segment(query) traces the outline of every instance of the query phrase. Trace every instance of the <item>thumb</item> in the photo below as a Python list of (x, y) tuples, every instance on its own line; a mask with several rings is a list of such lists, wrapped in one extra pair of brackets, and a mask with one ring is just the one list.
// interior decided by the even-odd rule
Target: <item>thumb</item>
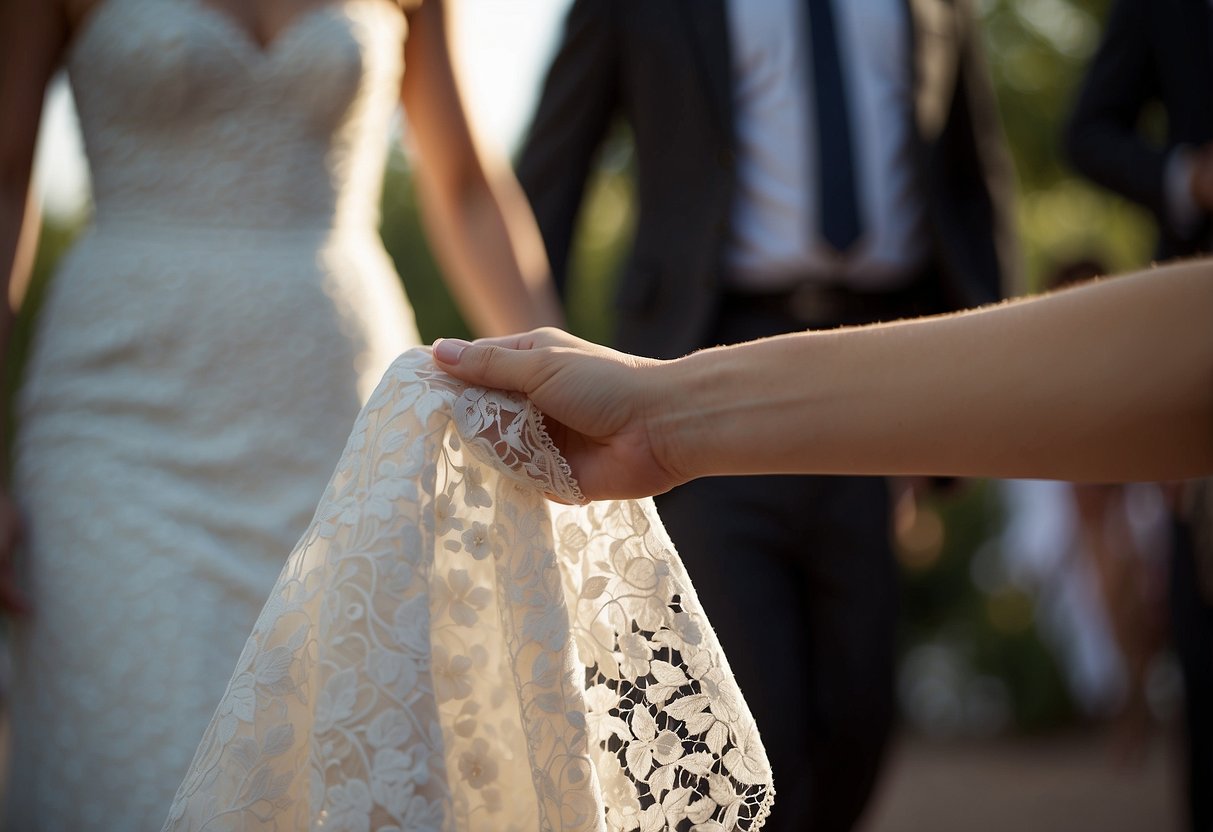
[(471, 343), (458, 339), (439, 339), (433, 345), (433, 353), (436, 364), (450, 375), (471, 384), (516, 392), (529, 393), (536, 374), (537, 355), (533, 351), (517, 349), (497, 344)]

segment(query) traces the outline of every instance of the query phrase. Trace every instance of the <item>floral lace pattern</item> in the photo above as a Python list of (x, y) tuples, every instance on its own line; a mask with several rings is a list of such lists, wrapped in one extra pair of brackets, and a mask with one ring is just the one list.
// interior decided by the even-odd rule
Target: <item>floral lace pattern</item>
[(244, 650), (165, 823), (168, 830), (546, 830), (759, 830), (769, 810), (774, 790), (761, 740), (689, 581), (649, 501), (556, 506), (543, 493), (583, 503), (568, 469), (544, 433), (540, 414), (525, 399), (464, 386), (434, 369), (427, 350), (417, 348), (398, 359), (364, 408), (311, 525), (287, 562)]

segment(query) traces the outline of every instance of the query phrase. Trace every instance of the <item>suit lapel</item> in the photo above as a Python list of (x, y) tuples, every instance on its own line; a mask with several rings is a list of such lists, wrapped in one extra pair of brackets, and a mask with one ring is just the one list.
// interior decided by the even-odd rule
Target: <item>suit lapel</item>
[(733, 126), (731, 51), (728, 28), (726, 0), (677, 0), (685, 23), (684, 29), (689, 36), (710, 105), (718, 127), (732, 146), (734, 133)]

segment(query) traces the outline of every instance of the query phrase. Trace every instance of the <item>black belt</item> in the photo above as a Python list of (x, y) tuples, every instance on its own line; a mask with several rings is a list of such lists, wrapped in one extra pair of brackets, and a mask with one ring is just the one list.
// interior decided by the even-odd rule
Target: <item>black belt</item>
[(750, 292), (734, 289), (726, 290), (722, 299), (722, 312), (755, 312), (782, 316), (802, 326), (853, 324), (893, 320), (925, 314), (931, 311), (929, 302), (930, 292), (921, 277), (905, 286), (886, 291), (859, 291), (836, 285), (803, 282), (789, 289), (776, 292)]

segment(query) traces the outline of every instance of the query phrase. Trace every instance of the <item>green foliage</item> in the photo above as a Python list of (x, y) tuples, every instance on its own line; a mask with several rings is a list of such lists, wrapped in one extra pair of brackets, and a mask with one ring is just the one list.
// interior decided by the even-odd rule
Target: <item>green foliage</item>
[[(970, 482), (946, 494), (928, 499), (919, 511), (933, 523), (937, 517), (942, 533), (927, 550), (907, 553), (904, 536), (899, 550), (903, 561), (901, 653), (914, 666), (914, 652), (926, 644), (949, 657), (947, 674), (919, 666), (916, 670), (944, 676), (936, 683), (950, 689), (956, 713), (935, 713), (915, 719), (915, 703), (909, 702), (903, 685), (903, 703), (920, 729), (957, 731), (1012, 730), (1023, 733), (1057, 728), (1073, 718), (1074, 708), (1056, 659), (1041, 639), (1036, 626), (1035, 600), (1031, 591), (1008, 580), (999, 533), (1005, 521), (1003, 503), (994, 482)], [(975, 710), (969, 700), (989, 690), (992, 686), (999, 697), (1000, 712), (992, 725), (966, 723), (965, 711)]]
[(1139, 207), (1085, 182), (1068, 167), (1060, 152), (1060, 136), (1082, 76), (1099, 39), (1109, 0), (986, 0), (980, 4), (990, 66), (1004, 126), (1019, 179), (1018, 222), (1026, 260), (1027, 286), (1039, 290), (1051, 269), (1069, 260), (1093, 256), (1114, 271), (1121, 271), (1147, 264), (1155, 240), (1149, 216)]

